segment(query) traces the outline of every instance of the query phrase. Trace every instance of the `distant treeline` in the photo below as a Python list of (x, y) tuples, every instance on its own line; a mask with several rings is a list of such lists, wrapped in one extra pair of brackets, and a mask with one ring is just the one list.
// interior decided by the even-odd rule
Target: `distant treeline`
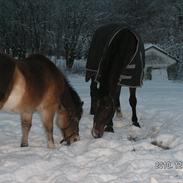
[(86, 57), (87, 55), (89, 44), (94, 31), (99, 25), (110, 23), (125, 23), (129, 25), (141, 34), (145, 42), (149, 42), (161, 45), (167, 48), (173, 45), (180, 45), (183, 41), (183, 4), (181, 0), (100, 0), (20, 0), (0, 0), (0, 51), (5, 52), (18, 57), (23, 57), (27, 54), (34, 53), (42, 53), (48, 55), (64, 56), (67, 62), (67, 67), (72, 67), (73, 61), (77, 58)]

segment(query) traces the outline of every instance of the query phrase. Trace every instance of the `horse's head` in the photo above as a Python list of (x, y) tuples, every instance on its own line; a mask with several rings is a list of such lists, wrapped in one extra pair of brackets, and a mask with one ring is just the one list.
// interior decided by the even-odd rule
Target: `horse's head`
[[(61, 117), (63, 122), (64, 120), (66, 125), (60, 129), (62, 129), (64, 139), (61, 142), (61, 143), (65, 141), (67, 144), (68, 145), (69, 145), (74, 142), (78, 141), (80, 139), (79, 134), (79, 122), (81, 118), (83, 112), (83, 108), (82, 110), (83, 103), (80, 99), (80, 98), (76, 92), (71, 87), (70, 90), (72, 97), (72, 101), (70, 100), (65, 100), (67, 101), (67, 102), (64, 108), (64, 115)], [(65, 95), (65, 99), (67, 98)], [(69, 102), (70, 101), (70, 105)], [(64, 99), (63, 100), (64, 102)], [(69, 106), (68, 105), (69, 103)]]
[(113, 116), (114, 110), (114, 102), (111, 96), (105, 96), (98, 99), (98, 102), (96, 112), (94, 116), (94, 120), (92, 132), (92, 136), (95, 138), (99, 138), (103, 136), (105, 125), (110, 122)]

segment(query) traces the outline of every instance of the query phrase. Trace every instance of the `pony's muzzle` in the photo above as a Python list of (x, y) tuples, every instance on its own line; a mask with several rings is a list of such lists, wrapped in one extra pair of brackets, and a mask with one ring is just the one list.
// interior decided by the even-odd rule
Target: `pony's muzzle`
[(80, 140), (80, 136), (77, 134), (75, 134), (73, 135), (69, 138), (61, 140), (60, 142), (61, 144), (64, 143), (66, 145), (70, 145), (75, 142)]
[(73, 135), (69, 140), (69, 144), (70, 143), (69, 145), (73, 143), (80, 140), (80, 136), (77, 134)]

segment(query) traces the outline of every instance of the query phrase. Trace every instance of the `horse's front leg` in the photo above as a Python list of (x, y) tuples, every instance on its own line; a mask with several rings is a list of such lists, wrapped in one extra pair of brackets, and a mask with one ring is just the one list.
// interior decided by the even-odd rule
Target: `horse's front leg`
[(137, 103), (136, 94), (136, 88), (129, 88), (130, 92), (130, 95), (129, 102), (132, 109), (132, 121), (134, 126), (140, 127), (140, 123), (139, 125), (138, 120), (136, 113), (136, 107)]
[(104, 130), (107, 132), (111, 132), (114, 133), (113, 124), (112, 118), (111, 121), (107, 124), (106, 125)]
[(21, 120), (22, 134), (21, 147), (28, 147), (28, 138), (29, 132), (31, 128), (32, 124), (32, 113), (21, 113)]
[(114, 106), (115, 108), (115, 104), (112, 105), (114, 105), (113, 108), (114, 108), (113, 112), (111, 114), (111, 119), (106, 125), (104, 130), (107, 132), (110, 132), (114, 133), (113, 124), (113, 118), (115, 113), (115, 109)]
[(41, 115), (43, 124), (44, 126), (47, 137), (48, 143), (48, 148), (55, 148), (55, 146), (53, 136), (53, 121), (55, 113), (54, 111), (50, 110), (44, 110), (46, 111), (42, 111)]
[(95, 114), (96, 108), (97, 108), (98, 92), (97, 84), (92, 78), (91, 82), (90, 89), (91, 103), (90, 114)]
[(115, 98), (115, 102), (116, 114), (117, 117), (122, 118), (123, 117), (121, 109), (120, 100), (121, 87), (120, 85), (117, 89)]

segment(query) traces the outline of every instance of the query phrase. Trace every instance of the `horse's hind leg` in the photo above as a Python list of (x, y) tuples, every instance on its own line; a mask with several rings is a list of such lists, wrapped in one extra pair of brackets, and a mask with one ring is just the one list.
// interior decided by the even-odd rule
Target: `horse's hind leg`
[(48, 148), (55, 148), (53, 136), (53, 121), (55, 113), (56, 112), (51, 112), (51, 110), (48, 110), (44, 111), (41, 113), (42, 117), (42, 119), (45, 130), (47, 136), (48, 144)]
[(22, 132), (22, 136), (21, 147), (27, 147), (28, 145), (28, 138), (29, 132), (31, 128), (32, 124), (32, 113), (22, 113), (21, 116), (21, 120)]
[(138, 124), (138, 119), (136, 113), (136, 107), (137, 103), (136, 94), (136, 88), (129, 88), (130, 92), (130, 95), (129, 102), (132, 109), (132, 121), (134, 126), (140, 127), (139, 122)]

